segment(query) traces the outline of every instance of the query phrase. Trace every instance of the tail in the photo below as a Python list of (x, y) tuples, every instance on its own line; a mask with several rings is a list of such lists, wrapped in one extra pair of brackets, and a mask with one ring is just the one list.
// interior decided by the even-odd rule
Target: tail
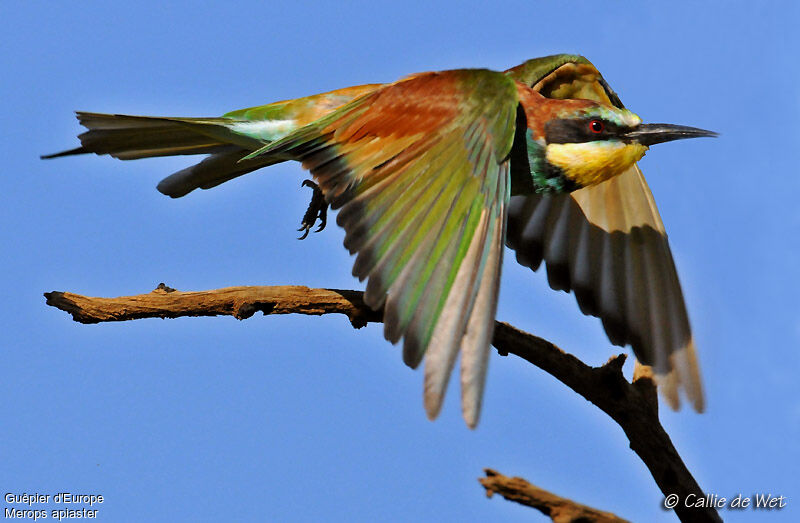
[(283, 161), (268, 156), (250, 160), (239, 161), (247, 154), (264, 145), (264, 141), (232, 131), (237, 120), (229, 118), (186, 118), (152, 117), (76, 112), (79, 122), (89, 130), (79, 136), (81, 147), (40, 157), (46, 159), (81, 154), (94, 153), (100, 155), (106, 154), (122, 160), (178, 155), (211, 154), (207, 158), (197, 164), (177, 172), (162, 180), (157, 187), (160, 192), (174, 198), (181, 197), (198, 188), (207, 189), (262, 167)]

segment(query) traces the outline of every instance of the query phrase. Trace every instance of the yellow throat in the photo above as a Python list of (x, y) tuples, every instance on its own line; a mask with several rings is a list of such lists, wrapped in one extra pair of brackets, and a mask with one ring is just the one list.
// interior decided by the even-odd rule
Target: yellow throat
[(548, 144), (546, 148), (546, 160), (551, 164), (560, 168), (563, 172), (565, 177), (581, 186), (588, 186), (600, 183), (620, 174), (637, 161), (643, 157), (648, 147), (635, 142), (629, 143), (618, 141), (595, 141), (582, 143), (558, 143)]

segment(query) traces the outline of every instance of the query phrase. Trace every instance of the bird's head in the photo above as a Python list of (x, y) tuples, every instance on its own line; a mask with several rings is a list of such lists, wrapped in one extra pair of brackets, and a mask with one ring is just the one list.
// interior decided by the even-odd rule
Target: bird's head
[(535, 103), (522, 104), (526, 114), (528, 130), (527, 134), (528, 156), (535, 187), (538, 192), (562, 192), (597, 184), (620, 174), (642, 158), (651, 145), (679, 139), (717, 135), (713, 132), (697, 128), (668, 124), (643, 124), (637, 115), (623, 108), (618, 108), (588, 100), (557, 100), (536, 96)]

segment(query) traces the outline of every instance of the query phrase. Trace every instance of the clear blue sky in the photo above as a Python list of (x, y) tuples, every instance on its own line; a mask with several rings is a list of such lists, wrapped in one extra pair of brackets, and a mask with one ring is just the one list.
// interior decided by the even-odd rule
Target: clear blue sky
[[(800, 70), (797, 66), (799, 10), (795, 2), (672, 2), (667, 4), (564, 2), (331, 3), (279, 2), (193, 3), (186, 2), (70, 3), (4, 1), (0, 7), (2, 222), (1, 366), (0, 487), (3, 492), (102, 493), (101, 521), (546, 520), (499, 497), (488, 501), (475, 480), (487, 466), (636, 521), (674, 520), (659, 508), (662, 496), (614, 422), (548, 375), (514, 357), (492, 356), (481, 426), (472, 432), (463, 424), (454, 388), (437, 423), (426, 421), (421, 402), (422, 375), (407, 368), (376, 324), (355, 332), (341, 316), (153, 320), (86, 326), (45, 305), (42, 292), (59, 289), (106, 297), (147, 292), (162, 281), (184, 291), (235, 285), (280, 283), (357, 289), (341, 230), (334, 226), (299, 243), (296, 230), (309, 197), (299, 165), (278, 165), (211, 190), (173, 201), (154, 190), (158, 180), (192, 161), (186, 158), (123, 162), (95, 155), (44, 162), (37, 156), (77, 145), (74, 110), (202, 117), (360, 83), (390, 81), (413, 72), (469, 67), (507, 68), (529, 58), (559, 52), (582, 53), (595, 63), (628, 106), (646, 121), (685, 124), (719, 131), (721, 137), (656, 146), (642, 162), (667, 227), (694, 325), (707, 392), (708, 413), (663, 411), (663, 423), (704, 490), (723, 496), (769, 492), (790, 497), (783, 512), (723, 512), (726, 520), (797, 521), (800, 517), (800, 398), (797, 375), (800, 368), (800, 218), (797, 158), (800, 135)], [(532, 273), (506, 257), (498, 318), (547, 338), (595, 365), (619, 351), (608, 343), (598, 320), (581, 316), (572, 296), (550, 291), (542, 273)]]

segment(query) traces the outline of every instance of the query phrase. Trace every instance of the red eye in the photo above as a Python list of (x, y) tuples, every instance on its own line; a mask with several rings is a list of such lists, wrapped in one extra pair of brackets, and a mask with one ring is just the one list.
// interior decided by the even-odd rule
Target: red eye
[(604, 124), (602, 121), (598, 120), (591, 120), (589, 123), (589, 128), (592, 133), (598, 134), (604, 131)]

